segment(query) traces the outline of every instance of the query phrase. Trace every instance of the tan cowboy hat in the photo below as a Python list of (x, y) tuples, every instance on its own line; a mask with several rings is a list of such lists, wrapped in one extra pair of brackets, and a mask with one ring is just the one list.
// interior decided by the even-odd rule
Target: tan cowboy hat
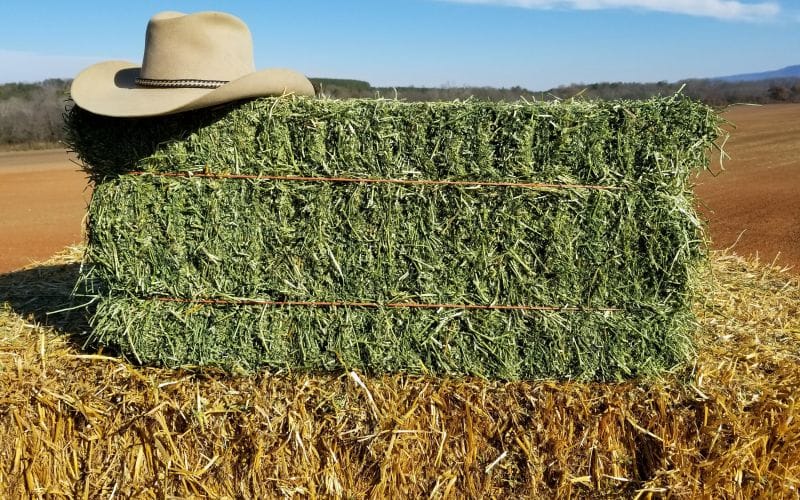
[(109, 61), (96, 64), (82, 71), (74, 80), (71, 87), (71, 97), (78, 106), (96, 114), (117, 117), (137, 117), (163, 115), (216, 105), (240, 99), (263, 96), (290, 94), (314, 96), (314, 88), (306, 77), (292, 70), (275, 68), (255, 71), (250, 31), (240, 19), (229, 14), (217, 12), (202, 12), (189, 15), (177, 12), (162, 12), (152, 17), (147, 26), (144, 56), (141, 66), (127, 61)]

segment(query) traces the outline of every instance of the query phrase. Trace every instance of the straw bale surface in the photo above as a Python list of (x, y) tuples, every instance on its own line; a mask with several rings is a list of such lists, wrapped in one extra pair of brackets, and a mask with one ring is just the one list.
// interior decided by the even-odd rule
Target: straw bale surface
[(639, 380), (616, 383), (586, 383), (547, 381), (496, 382), (467, 377), (458, 379), (402, 375), (371, 376), (354, 371), (335, 376), (284, 371), (237, 377), (207, 369), (179, 370), (138, 367), (118, 358), (82, 350), (87, 327), (75, 313), (45, 314), (69, 305), (69, 294), (77, 276), (80, 248), (50, 263), (0, 277), (0, 496), (4, 498), (193, 497), (236, 498), (303, 496), (476, 498), (665, 496), (692, 498), (793, 498), (800, 485), (800, 281), (782, 269), (717, 253), (701, 276), (699, 299), (694, 306), (700, 326), (697, 332), (698, 359), (690, 370), (655, 381)]
[[(502, 103), (467, 102), (414, 103), (380, 100), (327, 101), (291, 98), (262, 99), (230, 107), (159, 119), (125, 120), (96, 117), (74, 107), (67, 124), (71, 143), (97, 184), (90, 209), (88, 264), (83, 279), (89, 293), (99, 299), (93, 321), (94, 338), (139, 362), (169, 365), (208, 364), (245, 372), (259, 367), (475, 375), (507, 379), (547, 377), (610, 379), (659, 373), (691, 358), (691, 279), (702, 254), (702, 234), (687, 183), (691, 173), (707, 164), (707, 149), (718, 133), (718, 118), (710, 108), (680, 96), (636, 102)], [(388, 304), (529, 305), (557, 310), (466, 310), (462, 308), (396, 308)], [(377, 307), (275, 306), (241, 301), (367, 303)], [(414, 180), (417, 184), (322, 181), (318, 178)], [(547, 187), (447, 184), (440, 182), (549, 183)], [(244, 178), (235, 176), (294, 176), (319, 180)]]

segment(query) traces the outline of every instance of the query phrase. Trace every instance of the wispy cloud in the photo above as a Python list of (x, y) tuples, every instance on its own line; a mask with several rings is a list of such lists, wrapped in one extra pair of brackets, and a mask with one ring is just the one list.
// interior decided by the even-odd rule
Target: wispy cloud
[(562, 8), (584, 10), (617, 9), (639, 9), (735, 21), (759, 21), (777, 18), (781, 11), (780, 5), (776, 2), (747, 2), (735, 0), (446, 0), (451, 2), (477, 4), (500, 5), (532, 9), (545, 9)]

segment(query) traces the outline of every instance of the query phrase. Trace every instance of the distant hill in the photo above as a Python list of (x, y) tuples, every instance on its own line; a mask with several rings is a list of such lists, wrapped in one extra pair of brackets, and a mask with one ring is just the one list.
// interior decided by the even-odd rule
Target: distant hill
[(729, 82), (747, 82), (765, 80), (772, 80), (783, 79), (800, 78), (800, 65), (793, 65), (777, 70), (755, 73), (742, 74), (712, 78), (715, 80)]

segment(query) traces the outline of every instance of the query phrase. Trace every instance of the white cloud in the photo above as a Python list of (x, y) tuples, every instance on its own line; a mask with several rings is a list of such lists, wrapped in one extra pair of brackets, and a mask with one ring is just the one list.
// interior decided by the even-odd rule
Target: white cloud
[(618, 8), (639, 9), (712, 18), (724, 20), (737, 20), (754, 21), (772, 19), (777, 17), (781, 11), (780, 5), (776, 2), (763, 2), (751, 3), (735, 0), (447, 0), (452, 2), (463, 3), (512, 6), (533, 9), (569, 8), (581, 10), (593, 10)]
[(90, 65), (109, 58), (57, 55), (0, 49), (0, 83), (17, 82), (33, 82), (51, 78), (72, 78), (79, 72)]

